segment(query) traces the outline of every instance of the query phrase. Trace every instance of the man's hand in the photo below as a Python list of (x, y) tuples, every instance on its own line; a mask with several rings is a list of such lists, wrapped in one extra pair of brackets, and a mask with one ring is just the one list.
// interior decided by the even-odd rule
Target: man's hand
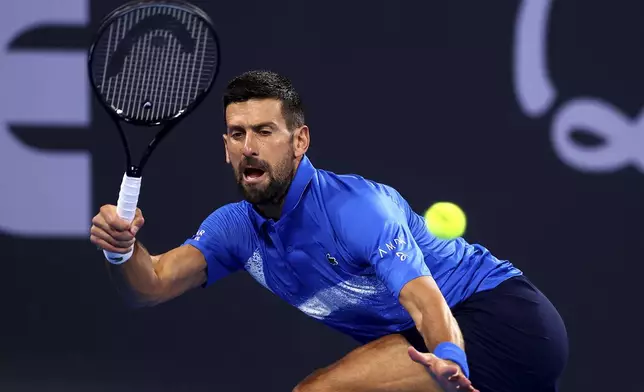
[(134, 246), (136, 232), (144, 225), (144, 219), (141, 210), (137, 208), (135, 217), (131, 224), (119, 217), (117, 213), (117, 207), (112, 205), (105, 205), (100, 208), (99, 212), (92, 220), (92, 226), (90, 230), (90, 241), (98, 247), (111, 252), (125, 254)]
[(411, 359), (416, 362), (426, 367), (427, 370), (434, 379), (445, 392), (480, 392), (473, 387), (471, 382), (462, 372), (459, 366), (450, 361), (443, 360), (430, 353), (422, 353), (418, 351), (413, 347), (409, 347), (408, 352)]

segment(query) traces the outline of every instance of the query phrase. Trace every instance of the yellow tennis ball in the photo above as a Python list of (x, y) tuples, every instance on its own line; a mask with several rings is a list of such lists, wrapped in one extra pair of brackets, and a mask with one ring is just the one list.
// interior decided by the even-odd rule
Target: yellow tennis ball
[(466, 216), (462, 209), (456, 204), (449, 202), (437, 202), (427, 209), (424, 216), (428, 230), (435, 236), (441, 239), (452, 239), (460, 237), (464, 234), (466, 227)]

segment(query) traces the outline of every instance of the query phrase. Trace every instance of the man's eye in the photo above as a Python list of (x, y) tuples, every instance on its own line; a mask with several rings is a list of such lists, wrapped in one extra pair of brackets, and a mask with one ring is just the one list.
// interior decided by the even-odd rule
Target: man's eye
[(263, 129), (259, 131), (260, 135), (264, 136), (268, 136), (272, 134), (272, 131), (269, 129)]
[(231, 137), (235, 139), (238, 139), (242, 137), (243, 135), (243, 133), (241, 132), (233, 132), (232, 134), (231, 132)]

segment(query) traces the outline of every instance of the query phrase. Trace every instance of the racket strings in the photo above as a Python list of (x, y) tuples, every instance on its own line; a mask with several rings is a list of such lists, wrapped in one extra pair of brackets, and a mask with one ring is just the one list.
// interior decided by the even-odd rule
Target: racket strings
[[(100, 71), (100, 77), (95, 79), (101, 81), (99, 90), (109, 104), (116, 109), (118, 113), (128, 118), (151, 122), (173, 117), (188, 107), (207, 88), (216, 70), (218, 59), (217, 44), (208, 26), (199, 18), (181, 9), (172, 7), (146, 7), (125, 14), (112, 23), (103, 38), (104, 47), (95, 49), (94, 71)], [(134, 41), (118, 73), (110, 78), (108, 70), (120, 45), (128, 45), (128, 34), (145, 19), (160, 15), (169, 16), (165, 20), (174, 25), (166, 25), (146, 31)], [(193, 50), (190, 51), (173, 31), (178, 28), (184, 29), (193, 41)]]

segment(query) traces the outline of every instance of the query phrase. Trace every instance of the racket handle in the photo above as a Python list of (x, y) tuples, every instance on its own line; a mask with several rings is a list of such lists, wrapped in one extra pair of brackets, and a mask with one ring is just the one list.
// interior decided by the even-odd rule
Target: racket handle
[[(135, 217), (141, 185), (141, 177), (130, 177), (124, 174), (120, 190), (119, 197), (117, 204), (117, 213), (119, 217), (131, 223)], [(121, 264), (130, 259), (133, 253), (133, 247), (125, 254), (116, 253), (103, 250), (105, 256), (110, 263), (115, 264)]]

